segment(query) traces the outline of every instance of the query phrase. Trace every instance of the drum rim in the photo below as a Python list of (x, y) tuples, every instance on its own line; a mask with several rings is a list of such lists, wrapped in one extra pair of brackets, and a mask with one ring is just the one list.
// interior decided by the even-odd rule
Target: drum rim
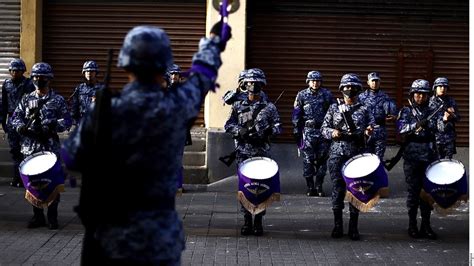
[[(378, 160), (378, 164), (380, 167), (381, 162), (380, 158), (375, 154), (365, 152), (367, 153), (362, 153), (355, 155), (345, 162), (342, 168), (342, 173), (343, 177), (348, 178), (354, 179), (363, 177), (365, 176), (355, 177), (349, 177), (344, 174), (344, 171), (346, 168), (350, 163), (351, 162), (361, 157), (368, 156), (374, 157)], [(378, 167), (373, 170), (375, 171)]]
[[(425, 176), (428, 181), (434, 184), (439, 185), (448, 185), (453, 184), (457, 182), (463, 178), (466, 174), (466, 170), (464, 165), (461, 161), (454, 159), (438, 159), (433, 162), (426, 168), (425, 172)], [(456, 164), (461, 166), (463, 171), (463, 175), (461, 175), (458, 179), (451, 183), (443, 183), (441, 184), (433, 182), (428, 176), (428, 173), (431, 168), (436, 164), (440, 163), (443, 162), (452, 162)]]
[[(238, 167), (238, 172), (241, 174), (243, 174), (242, 170), (241, 170), (244, 165), (248, 162), (258, 160), (270, 161), (272, 163), (276, 166), (276, 170), (275, 174), (279, 173), (280, 168), (277, 162), (274, 160), (268, 157), (262, 156), (256, 156), (247, 159), (240, 163)], [(249, 177), (247, 178), (251, 178), (251, 179), (253, 178)], [(264, 180), (263, 178), (262, 180)]]
[(58, 156), (54, 153), (50, 151), (41, 151), (32, 154), (24, 158), (20, 164), (19, 163), (18, 169), (20, 172), (21, 173), (22, 173), (21, 169), (29, 160), (35, 157), (42, 155), (49, 155), (51, 154), (55, 156), (56, 161), (55, 163), (57, 162), (58, 158)]

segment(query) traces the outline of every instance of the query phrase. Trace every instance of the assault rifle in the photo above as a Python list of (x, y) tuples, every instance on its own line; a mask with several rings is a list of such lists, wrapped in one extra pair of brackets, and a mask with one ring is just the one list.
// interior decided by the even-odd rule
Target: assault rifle
[[(401, 143), (400, 147), (396, 154), (393, 158), (386, 160), (383, 162), (386, 169), (389, 171), (398, 163), (402, 156), (404, 151), (407, 144), (407, 140), (405, 138)], [(421, 113), (413, 104), (410, 99), (408, 99), (409, 103), (412, 108), (412, 110), (413, 114), (418, 122), (422, 120), (421, 119), (420, 117)], [(432, 119), (438, 112), (444, 108), (444, 104), (441, 104), (440, 106), (429, 115), (426, 118), (428, 121)], [(419, 134), (423, 129), (424, 128), (420, 127), (416, 129), (414, 134)]]

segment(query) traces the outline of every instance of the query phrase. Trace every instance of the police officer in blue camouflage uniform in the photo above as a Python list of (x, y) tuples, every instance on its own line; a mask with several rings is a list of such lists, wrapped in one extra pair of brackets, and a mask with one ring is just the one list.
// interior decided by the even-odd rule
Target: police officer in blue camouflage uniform
[(102, 88), (103, 84), (97, 81), (97, 75), (99, 72), (99, 68), (98, 64), (94, 61), (89, 60), (83, 64), (82, 73), (86, 81), (77, 86), (72, 94), (69, 99), (71, 107), (71, 115), (74, 121), (73, 122), (74, 124), (78, 124), (80, 120), (84, 115), (88, 108), (95, 98), (96, 91)]
[(456, 154), (456, 137), (455, 124), (460, 121), (461, 117), (456, 102), (453, 97), (447, 95), (449, 87), (449, 82), (447, 78), (443, 77), (439, 77), (434, 81), (433, 88), (433, 94), (430, 98), (429, 104), (432, 109), (437, 109), (441, 105), (443, 105), (443, 120), (446, 126), (444, 132), (437, 131), (435, 134), (436, 140), (436, 146), (440, 158), (445, 158), (452, 159), (454, 154)]
[[(420, 198), (420, 194), (425, 176), (425, 172), (427, 168), (437, 157), (435, 146), (435, 135), (437, 131), (443, 132), (445, 127), (442, 117), (441, 112), (429, 119), (427, 118), (436, 111), (429, 104), (429, 96), (431, 89), (428, 81), (421, 79), (417, 79), (411, 84), (409, 100), (410, 106), (403, 107), (400, 111), (397, 120), (397, 125), (398, 131), (405, 139), (405, 146), (403, 154), (404, 164), (403, 166), (408, 190), (407, 204), (409, 220), (408, 235), (414, 238), (425, 237), (436, 240), (437, 236), (430, 226), (430, 219), (432, 208), (427, 202)], [(422, 220), (420, 230), (418, 230), (417, 223), (417, 214), (418, 208), (420, 208)]]
[(167, 69), (166, 76), (168, 84), (168, 89), (174, 89), (178, 87), (181, 81), (181, 69), (179, 65), (175, 64), (172, 65), (172, 66)]
[(368, 152), (376, 154), (382, 162), (386, 150), (387, 134), (386, 123), (395, 121), (397, 113), (396, 103), (384, 92), (380, 88), (380, 75), (376, 72), (372, 72), (368, 74), (368, 82), (369, 88), (363, 92), (358, 97), (358, 101), (368, 107), (371, 111), (375, 119), (374, 132), (368, 141), (366, 147)]
[[(114, 178), (106, 183), (97, 183), (98, 189), (104, 191), (100, 197), (100, 201), (86, 205), (80, 202), (78, 214), (86, 228), (83, 244), (82, 265), (109, 265), (113, 264), (126, 265), (180, 265), (181, 253), (185, 246), (184, 232), (180, 218), (175, 209), (175, 197), (177, 190), (177, 173), (181, 165), (183, 145), (189, 121), (198, 115), (202, 103), (208, 91), (214, 89), (218, 71), (222, 63), (220, 56), (230, 35), (230, 27), (225, 24), (227, 34), (220, 36), (222, 24), (218, 23), (212, 28), (210, 37), (201, 39), (198, 52), (194, 55), (188, 79), (175, 90), (166, 90), (165, 70), (173, 64), (173, 58), (170, 41), (166, 32), (155, 26), (138, 26), (129, 31), (125, 38), (118, 59), (118, 66), (126, 71), (130, 79), (119, 95), (111, 99), (111, 147), (110, 155), (104, 163), (113, 165), (110, 175)], [(97, 176), (97, 172), (88, 169), (88, 156), (96, 151), (91, 142), (96, 101), (92, 106), (94, 112), (88, 112), (78, 127), (64, 143), (62, 152), (67, 166), (82, 172), (84, 181), (88, 178), (92, 181), (105, 177)], [(119, 196), (120, 202), (113, 200)], [(91, 218), (90, 213), (97, 214)]]
[[(349, 73), (342, 76), (339, 87), (344, 97), (343, 102), (332, 104), (324, 117), (324, 121), (321, 130), (322, 135), (327, 139), (332, 140), (329, 153), (328, 166), (331, 180), (333, 184), (332, 195), (332, 207), (335, 225), (331, 235), (334, 238), (339, 238), (343, 236), (343, 223), (342, 212), (344, 208), (344, 200), (346, 192), (346, 185), (342, 175), (342, 168), (345, 162), (354, 156), (364, 151), (364, 138), (373, 133), (373, 127), (374, 119), (368, 108), (357, 101), (358, 95), (362, 89), (362, 84), (357, 74)], [(359, 240), (358, 222), (359, 210), (350, 203), (349, 204), (350, 217), (348, 234), (351, 240)]]
[[(173, 90), (178, 89), (181, 83), (181, 70), (180, 66), (176, 64), (172, 64), (167, 70), (165, 76), (166, 76), (167, 84), (167, 90)], [(192, 145), (192, 142), (191, 129), (193, 125), (194, 121), (194, 119), (193, 119), (189, 121), (188, 127), (186, 135), (186, 139), (184, 145), (187, 146)], [(184, 178), (184, 167), (182, 166), (179, 170), (178, 175), (181, 180), (177, 183), (181, 185)], [(184, 188), (181, 186), (182, 187), (178, 187), (178, 193), (180, 193), (184, 192)], [(181, 157), (184, 153), (184, 149), (183, 148), (183, 154), (181, 154)]]
[[(226, 122), (224, 127), (227, 133), (230, 133), (236, 141), (237, 161), (239, 166), (246, 159), (259, 156), (266, 157), (270, 157), (270, 143), (269, 138), (281, 133), (281, 124), (276, 105), (261, 97), (262, 90), (266, 84), (266, 78), (263, 71), (259, 69), (249, 69), (243, 81), (246, 89), (248, 97), (246, 100), (234, 102), (229, 119)], [(252, 224), (252, 214), (242, 206), (241, 210), (244, 214), (244, 224), (241, 230), (241, 235), (248, 235), (253, 234), (260, 237), (263, 233), (263, 218), (265, 211), (255, 215), (254, 220)]]
[[(72, 122), (67, 108), (67, 104), (63, 97), (52, 90), (49, 86), (50, 82), (53, 77), (51, 65), (41, 62), (33, 65), (31, 72), (31, 77), (36, 90), (24, 96), (13, 113), (12, 126), (19, 134), (21, 138), (21, 151), (24, 157), (28, 156), (34, 153), (44, 151), (50, 151), (56, 154), (59, 159), (60, 142), (58, 132), (62, 132), (68, 130), (71, 126)], [(53, 230), (58, 228), (57, 211), (60, 196), (58, 195), (48, 207), (47, 215), (49, 224), (49, 228)], [(42, 208), (33, 207), (34, 216), (28, 224), (28, 228), (34, 228), (46, 225)]]
[(7, 79), (3, 82), (2, 89), (2, 107), (1, 111), (2, 125), (3, 129), (7, 136), (13, 161), (14, 175), (10, 184), (12, 187), (22, 187), (22, 182), (19, 173), (19, 166), (23, 158), (23, 156), (20, 150), (20, 137), (16, 131), (12, 128), (12, 116), (15, 109), (23, 96), (35, 90), (35, 88), (31, 80), (23, 75), (26, 70), (25, 62), (21, 59), (14, 59), (10, 63), (9, 70), (12, 79)]
[(325, 115), (329, 107), (334, 101), (332, 94), (328, 89), (321, 87), (323, 79), (320, 71), (310, 71), (307, 75), (306, 82), (309, 87), (298, 92), (294, 104), (294, 108), (292, 117), (293, 129), (293, 133), (295, 140), (298, 146), (303, 140), (303, 147), (301, 148), (303, 152), (303, 177), (305, 178), (307, 186), (307, 196), (324, 196), (322, 187), (327, 168), (327, 162), (329, 147), (329, 141), (322, 137), (320, 129)]

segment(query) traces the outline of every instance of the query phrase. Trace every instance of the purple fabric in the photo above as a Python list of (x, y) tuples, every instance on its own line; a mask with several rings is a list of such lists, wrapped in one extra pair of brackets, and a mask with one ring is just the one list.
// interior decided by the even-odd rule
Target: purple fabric
[(372, 199), (381, 188), (388, 187), (388, 177), (382, 164), (379, 164), (376, 170), (364, 177), (356, 178), (349, 178), (344, 175), (344, 168), (342, 173), (346, 184), (346, 189), (356, 198), (360, 201), (366, 204)]
[(22, 179), (24, 185), (27, 191), (31, 193), (36, 199), (46, 202), (51, 193), (55, 190), (57, 186), (64, 184), (65, 179), (65, 175), (61, 166), (61, 164), (58, 159), (53, 166), (45, 172), (34, 175), (28, 175), (24, 174), (21, 170), (23, 165), (27, 163), (30, 158), (40, 155), (40, 153), (36, 153), (26, 158), (20, 165), (20, 175)]
[(190, 74), (194, 72), (202, 74), (208, 78), (212, 81), (212, 86), (211, 84), (210, 90), (214, 92), (216, 91), (216, 88), (219, 88), (219, 85), (215, 83), (217, 76), (217, 71), (208, 66), (203, 65), (194, 63), (189, 71), (183, 72), (181, 76), (186, 78), (190, 76)]
[(239, 190), (245, 195), (246, 199), (256, 206), (261, 203), (270, 198), (273, 193), (280, 193), (280, 182), (279, 171), (272, 177), (267, 179), (259, 180), (250, 178), (242, 174), (239, 169), (238, 173), (239, 181)]

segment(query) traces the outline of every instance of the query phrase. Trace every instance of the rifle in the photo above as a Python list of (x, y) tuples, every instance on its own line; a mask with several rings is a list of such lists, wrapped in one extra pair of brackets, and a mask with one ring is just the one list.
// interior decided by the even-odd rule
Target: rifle
[(441, 106), (443, 106), (442, 108), (444, 112), (448, 112), (455, 120), (457, 118), (457, 114), (456, 116), (455, 112), (450, 111), (448, 107), (446, 105), (444, 100), (440, 97), (435, 97), (436, 101), (438, 101)]
[[(346, 131), (341, 128), (339, 130), (341, 131), (342, 135), (342, 139), (347, 140), (354, 140), (358, 142), (363, 142), (363, 137), (361, 137), (357, 134), (355, 134), (357, 129), (355, 125), (351, 115), (347, 116), (347, 112), (343, 112), (341, 109), (341, 114), (343, 118), (344, 123), (347, 130)], [(344, 104), (343, 99), (342, 101), (339, 97), (337, 100), (338, 105), (340, 106)]]
[[(353, 118), (349, 116), (349, 117), (346, 116), (346, 112), (342, 112), (341, 110), (341, 114), (342, 116), (348, 132), (348, 135), (351, 135), (354, 131), (355, 133), (356, 127), (352, 119)], [(345, 103), (339, 98), (337, 98), (337, 101), (338, 105), (342, 105)]]
[[(389, 171), (396, 165), (401, 158), (405, 149), (407, 145), (407, 140), (403, 140), (405, 141), (402, 141), (401, 145), (397, 153), (393, 158), (386, 160), (383, 162), (386, 169)], [(421, 119), (417, 116), (422, 114), (421, 113), (415, 106), (414, 107), (410, 99), (408, 99), (409, 103), (413, 109), (412, 110), (413, 113), (418, 122)], [(443, 108), (443, 105), (441, 105), (429, 115), (426, 118), (428, 121), (435, 115)], [(414, 134), (418, 134), (423, 128), (421, 127), (416, 129)]]
[[(101, 220), (111, 213), (110, 207), (106, 201), (107, 197), (104, 193), (104, 190), (107, 186), (107, 176), (111, 174), (106, 172), (108, 167), (104, 166), (104, 159), (106, 164), (110, 164), (110, 155), (106, 152), (110, 152), (111, 142), (111, 102), (112, 94), (109, 88), (111, 67), (113, 54), (113, 49), (108, 49), (107, 68), (104, 80), (104, 87), (96, 92), (96, 99), (92, 115), (92, 134), (90, 146), (88, 152), (86, 165), (90, 165), (90, 169), (83, 169), (82, 185), (79, 198), (79, 205), (74, 207), (74, 211), (77, 212), (83, 224), (87, 228), (93, 228)], [(95, 179), (91, 177), (100, 177)]]

